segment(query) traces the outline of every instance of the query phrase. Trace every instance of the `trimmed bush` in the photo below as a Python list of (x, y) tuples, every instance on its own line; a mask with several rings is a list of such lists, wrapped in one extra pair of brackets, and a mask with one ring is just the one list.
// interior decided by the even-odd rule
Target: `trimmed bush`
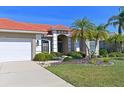
[(108, 55), (108, 51), (105, 49), (100, 49), (99, 52), (100, 55), (104, 57), (107, 57)]
[(38, 53), (40, 54), (36, 54), (34, 58), (34, 61), (46, 61), (45, 55), (42, 53)]
[(70, 56), (74, 59), (81, 59), (83, 55), (81, 52), (71, 52), (67, 55)]
[(45, 56), (47, 60), (52, 60), (54, 56), (53, 55), (48, 53), (44, 53)]
[(61, 57), (62, 55), (62, 53), (58, 52), (51, 52), (51, 54), (55, 57)]
[(53, 55), (48, 53), (38, 53), (40, 54), (36, 54), (34, 58), (34, 61), (45, 61), (52, 60), (53, 59)]

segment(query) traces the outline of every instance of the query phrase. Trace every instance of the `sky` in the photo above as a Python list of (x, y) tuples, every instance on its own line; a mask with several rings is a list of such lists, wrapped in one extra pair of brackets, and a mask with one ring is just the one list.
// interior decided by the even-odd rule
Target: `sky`
[[(54, 25), (56, 24), (60, 24), (68, 26), (72, 26), (75, 20), (80, 19), (84, 18), (82, 17), (87, 17), (92, 22), (96, 24), (96, 25), (103, 24), (107, 23), (107, 21), (110, 17), (114, 15), (118, 15), (119, 11), (119, 7), (115, 6), (83, 6), (0, 6), (0, 18), (7, 18), (18, 21), (22, 22), (26, 22), (40, 24), (50, 24)], [(107, 28), (111, 31), (115, 31), (117, 30), (113, 27), (111, 26)]]

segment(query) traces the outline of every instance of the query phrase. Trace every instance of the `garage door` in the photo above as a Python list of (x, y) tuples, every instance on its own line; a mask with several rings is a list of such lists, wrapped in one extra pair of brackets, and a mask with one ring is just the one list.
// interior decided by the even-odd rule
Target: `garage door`
[(18, 61), (31, 60), (31, 40), (16, 38), (0, 38), (0, 62), (14, 61)]

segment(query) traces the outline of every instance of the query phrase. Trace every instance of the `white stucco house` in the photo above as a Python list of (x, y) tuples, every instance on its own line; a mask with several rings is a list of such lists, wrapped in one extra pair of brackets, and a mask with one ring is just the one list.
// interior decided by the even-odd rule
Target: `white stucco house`
[[(0, 62), (14, 61), (18, 61), (31, 60), (33, 59), (36, 53), (45, 52), (61, 52), (66, 54), (67, 53), (71, 51), (80, 51), (80, 43), (79, 41), (73, 42), (71, 38), (72, 33), (70, 28), (66, 26), (60, 25), (56, 25), (38, 24), (26, 23), (22, 22), (18, 22), (8, 19), (4, 18), (0, 18)], [(87, 43), (89, 47), (91, 50), (94, 48), (94, 44), (95, 44), (92, 40), (92, 42), (87, 41)], [(99, 44), (97, 49), (99, 50)], [(97, 53), (98, 55), (98, 52)]]

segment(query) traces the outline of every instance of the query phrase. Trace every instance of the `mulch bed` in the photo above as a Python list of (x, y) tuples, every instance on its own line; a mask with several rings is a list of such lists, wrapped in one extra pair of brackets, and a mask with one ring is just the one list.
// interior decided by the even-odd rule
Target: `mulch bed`
[(54, 66), (56, 65), (65, 64), (69, 64), (67, 63), (72, 64), (83, 64), (82, 61), (83, 60), (71, 60), (73, 61), (63, 62), (52, 63), (50, 64)]
[(62, 64), (87, 64), (88, 65), (89, 64), (99, 66), (110, 66), (114, 64), (113, 62), (110, 62), (106, 64), (102, 62), (101, 64), (101, 62), (98, 64), (93, 64), (89, 63), (87, 59), (82, 60), (82, 59), (78, 60), (75, 60), (64, 62), (51, 63), (51, 66), (54, 66)]

